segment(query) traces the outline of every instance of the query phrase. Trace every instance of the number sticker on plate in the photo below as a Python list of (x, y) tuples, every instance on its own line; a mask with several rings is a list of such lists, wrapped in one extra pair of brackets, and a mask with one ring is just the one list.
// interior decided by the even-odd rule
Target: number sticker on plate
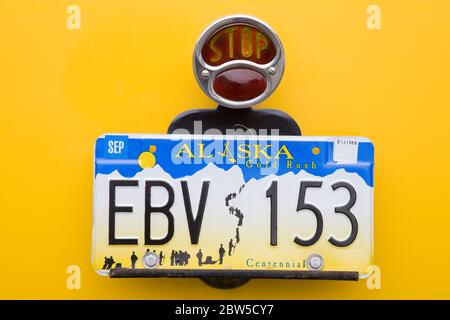
[(304, 137), (165, 135), (104, 135), (96, 140), (95, 156), (93, 251), (93, 264), (98, 273), (107, 275), (113, 270), (139, 270), (146, 269), (163, 276), (176, 269), (178, 277), (194, 272), (209, 275), (226, 270), (261, 271), (349, 271), (364, 274), (372, 262), (373, 212), (373, 178), (374, 152), (373, 145), (368, 139), (348, 137)]

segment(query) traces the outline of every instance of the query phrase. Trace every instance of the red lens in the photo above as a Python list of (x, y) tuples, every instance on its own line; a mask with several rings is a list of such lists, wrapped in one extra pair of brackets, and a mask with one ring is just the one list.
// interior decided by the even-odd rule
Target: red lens
[(208, 65), (217, 66), (229, 61), (236, 60), (248, 60), (260, 64), (266, 64), (273, 60), (276, 54), (276, 48), (268, 36), (258, 29), (252, 26), (245, 24), (234, 24), (220, 29), (210, 36), (203, 46), (201, 53), (203, 59)]
[(219, 74), (213, 81), (213, 88), (216, 94), (226, 99), (233, 101), (245, 101), (253, 99), (261, 95), (265, 90), (267, 86), (267, 82), (263, 75), (258, 72), (251, 69), (239, 68), (233, 68), (225, 71)]

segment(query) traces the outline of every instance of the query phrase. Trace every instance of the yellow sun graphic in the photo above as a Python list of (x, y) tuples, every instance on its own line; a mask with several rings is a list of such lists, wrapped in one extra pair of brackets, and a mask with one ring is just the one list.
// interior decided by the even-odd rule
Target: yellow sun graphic
[(320, 152), (320, 148), (316, 147), (314, 147), (313, 149), (312, 147), (312, 152), (314, 155), (318, 155)]
[(156, 163), (156, 158), (154, 154), (155, 151), (156, 153), (156, 146), (152, 145), (149, 147), (149, 151), (142, 152), (139, 156), (138, 159), (138, 163), (140, 167), (144, 169), (147, 168), (153, 168)]

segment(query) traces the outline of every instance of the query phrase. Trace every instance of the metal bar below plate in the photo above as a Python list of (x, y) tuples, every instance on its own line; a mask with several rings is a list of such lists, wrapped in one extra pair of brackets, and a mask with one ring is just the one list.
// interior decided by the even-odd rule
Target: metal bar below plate
[(110, 270), (110, 278), (159, 278), (163, 277), (172, 278), (237, 278), (260, 279), (296, 279), (319, 280), (335, 280), (356, 281), (360, 278), (358, 272), (348, 271), (277, 271), (255, 270), (251, 271), (243, 270), (196, 270), (192, 269), (176, 270), (172, 269), (168, 270), (146, 269), (133, 269), (118, 268)]

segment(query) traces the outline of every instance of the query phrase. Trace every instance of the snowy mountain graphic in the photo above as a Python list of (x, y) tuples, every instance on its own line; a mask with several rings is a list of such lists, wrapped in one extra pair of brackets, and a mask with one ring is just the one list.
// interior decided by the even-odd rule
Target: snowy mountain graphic
[[(252, 178), (246, 181), (242, 170), (237, 164), (224, 170), (211, 162), (196, 172), (174, 178), (159, 165), (138, 172), (131, 177), (124, 177), (117, 170), (107, 174), (96, 174), (94, 186), (94, 244), (93, 261), (96, 269), (101, 270), (104, 257), (112, 256), (124, 266), (128, 265), (131, 252), (135, 250), (140, 258), (148, 249), (164, 252), (166, 259), (161, 268), (211, 268), (266, 269), (269, 261), (303, 261), (309, 254), (320, 253), (325, 259), (325, 270), (342, 270), (350, 264), (353, 271), (365, 272), (366, 267), (371, 263), (372, 253), (372, 198), (373, 190), (359, 174), (339, 169), (326, 176), (316, 176), (303, 170), (296, 173), (290, 172), (280, 175), (270, 175), (258, 179)], [(163, 180), (173, 188), (175, 197), (174, 202), (170, 210), (174, 218), (174, 235), (167, 244), (156, 246), (144, 246), (145, 182), (148, 180)], [(138, 238), (138, 246), (108, 246), (109, 188), (110, 180), (138, 180), (138, 186), (118, 188), (116, 194), (116, 205), (121, 206), (127, 205), (133, 207), (132, 212), (116, 213), (116, 238)], [(358, 197), (352, 210), (358, 221), (358, 236), (352, 244), (345, 248), (334, 248), (328, 240), (331, 236), (337, 239), (346, 239), (350, 232), (350, 222), (346, 216), (335, 213), (335, 208), (347, 204), (349, 196), (345, 189), (332, 190), (331, 185), (341, 181), (348, 182), (356, 189)], [(323, 217), (323, 232), (318, 242), (310, 247), (298, 246), (293, 240), (296, 236), (307, 240), (315, 232), (316, 222), (314, 215), (308, 210), (297, 211), (300, 181), (322, 181), (322, 187), (308, 189), (304, 201), (318, 207)], [(197, 214), (202, 187), (204, 180), (210, 182), (198, 244), (191, 244), (181, 181), (187, 181), (193, 214)], [(277, 207), (278, 211), (278, 246), (270, 246), (270, 199), (265, 195), (274, 179), (278, 185)], [(151, 228), (153, 238), (163, 238), (167, 232), (167, 218), (162, 214), (153, 212)], [(163, 206), (168, 200), (167, 191), (162, 188), (155, 188), (152, 192), (152, 206)], [(171, 265), (170, 257), (173, 250), (187, 252), (190, 257), (186, 266)], [(238, 226), (239, 218), (229, 207), (238, 208), (242, 216), (242, 225)], [(198, 265), (208, 257), (212, 259), (213, 264)], [(221, 245), (226, 249), (220, 265), (220, 250)], [(200, 248), (202, 253), (202, 259), (196, 259)], [(230, 239), (234, 247), (229, 256)], [(235, 239), (238, 227), (239, 242)], [(277, 269), (272, 263), (270, 268)]]

